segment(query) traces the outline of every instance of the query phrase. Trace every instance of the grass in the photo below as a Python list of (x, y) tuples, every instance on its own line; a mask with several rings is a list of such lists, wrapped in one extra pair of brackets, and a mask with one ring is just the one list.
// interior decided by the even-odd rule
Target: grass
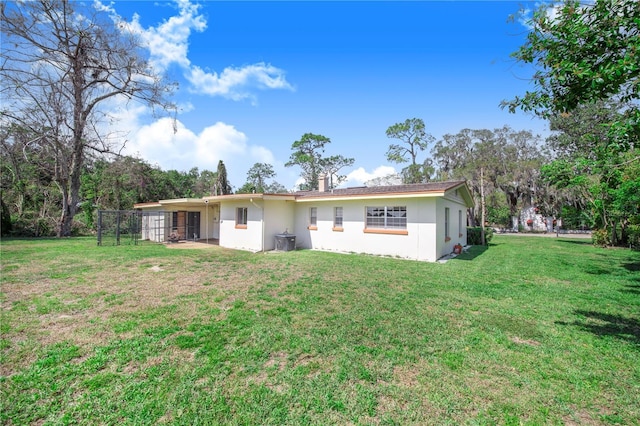
[(497, 236), (489, 249), (477, 248), (442, 265), (386, 258), (307, 251), (253, 254), (214, 247), (202, 250), (177, 250), (155, 245), (97, 247), (93, 239), (39, 240), (3, 240), (1, 246), (0, 421), (4, 424), (232, 424), (372, 424), (567, 425), (640, 424), (640, 253), (621, 249), (599, 249), (582, 240)]

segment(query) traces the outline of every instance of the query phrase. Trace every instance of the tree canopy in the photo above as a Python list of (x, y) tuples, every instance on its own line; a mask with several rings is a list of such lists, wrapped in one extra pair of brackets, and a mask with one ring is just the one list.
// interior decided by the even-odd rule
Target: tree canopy
[(353, 165), (355, 160), (352, 158), (347, 158), (341, 155), (335, 155), (327, 157), (323, 156), (326, 144), (332, 143), (330, 139), (324, 136), (310, 133), (304, 133), (300, 140), (294, 142), (291, 148), (293, 152), (285, 166), (290, 167), (296, 165), (301, 168), (301, 176), (305, 182), (301, 185), (301, 189), (314, 190), (318, 190), (318, 180), (321, 173), (326, 174), (330, 179), (330, 186), (334, 187), (338, 185), (343, 181), (345, 177), (338, 174), (341, 169)]
[[(640, 227), (640, 220), (637, 204), (628, 201), (634, 200), (632, 188), (640, 188), (637, 164), (640, 158), (640, 2), (633, 0), (598, 0), (593, 3), (584, 4), (575, 0), (568, 0), (559, 5), (544, 5), (536, 11), (530, 21), (531, 28), (526, 43), (512, 55), (517, 61), (537, 67), (532, 79), (534, 89), (503, 103), (511, 112), (521, 109), (551, 120), (551, 128), (554, 132), (550, 140), (558, 158), (543, 169), (546, 180), (558, 189), (568, 185), (583, 194), (593, 208), (594, 225), (607, 231), (610, 243), (626, 243), (630, 227)], [(636, 239), (640, 242), (640, 230), (635, 229)]]
[(28, 145), (38, 147), (40, 164), (45, 161), (53, 169), (52, 180), (60, 193), (62, 206), (57, 236), (70, 236), (73, 219), (80, 205), (80, 181), (83, 167), (89, 157), (119, 152), (119, 147), (101, 125), (108, 114), (105, 104), (110, 100), (137, 101), (164, 110), (174, 108), (167, 98), (172, 88), (149, 65), (143, 55), (138, 39), (132, 34), (124, 32), (126, 26), (116, 26), (108, 15), (91, 6), (67, 0), (36, 0), (27, 2), (2, 2), (0, 6), (2, 41), (2, 62), (0, 68), (0, 80), (3, 102), (1, 114), (3, 125), (14, 129), (11, 133), (3, 135), (5, 144), (13, 144), (19, 136)]
[(227, 195), (232, 193), (232, 187), (227, 178), (227, 174), (226, 167), (223, 161), (219, 160), (217, 168), (216, 177), (214, 184), (213, 191), (213, 195)]
[(420, 183), (429, 180), (434, 170), (431, 163), (430, 159), (426, 159), (422, 162), (417, 161), (418, 154), (426, 149), (430, 143), (434, 142), (435, 138), (425, 130), (425, 122), (421, 119), (413, 118), (390, 126), (386, 131), (387, 137), (400, 140), (403, 144), (390, 144), (386, 154), (387, 160), (394, 163), (404, 163), (409, 162), (410, 164), (401, 171), (404, 183)]
[(236, 193), (280, 193), (287, 192), (284, 186), (275, 181), (268, 182), (269, 180), (274, 178), (276, 175), (272, 165), (267, 163), (255, 163), (247, 172), (247, 181)]
[[(536, 65), (536, 70), (532, 79), (535, 89), (502, 104), (512, 112), (518, 109), (529, 111), (546, 118), (550, 118), (556, 115), (569, 113), (579, 106), (600, 100), (614, 99), (626, 103), (640, 99), (640, 3), (636, 0), (598, 0), (593, 3), (583, 3), (577, 0), (568, 0), (559, 5), (544, 3), (534, 14), (529, 22), (532, 27), (525, 44), (512, 55), (519, 62)], [(629, 104), (620, 120), (608, 123), (610, 130), (609, 147), (616, 150), (626, 150), (640, 138), (640, 114), (637, 101)]]
[[(517, 218), (519, 210), (535, 203), (534, 198), (538, 184), (540, 166), (545, 162), (544, 148), (541, 138), (528, 131), (517, 131), (506, 126), (495, 130), (481, 129), (464, 129), (456, 134), (446, 134), (435, 145), (432, 151), (432, 155), (438, 167), (438, 176), (439, 180), (462, 179), (467, 181), (476, 199), (476, 208), (470, 212), (470, 221), (479, 225), (480, 185), (484, 184), (488, 202), (489, 222), (517, 228)], [(481, 169), (483, 173), (481, 182)]]

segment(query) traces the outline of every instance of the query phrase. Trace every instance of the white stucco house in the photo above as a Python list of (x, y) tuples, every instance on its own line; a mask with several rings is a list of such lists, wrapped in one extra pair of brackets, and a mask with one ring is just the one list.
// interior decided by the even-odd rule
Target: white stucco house
[(276, 248), (276, 236), (287, 233), (295, 237), (295, 248), (389, 256), (425, 261), (434, 261), (452, 252), (456, 244), (467, 245), (466, 210), (474, 204), (468, 187), (464, 181), (437, 182), (420, 184), (329, 189), (326, 180), (322, 178), (318, 191), (302, 191), (284, 194), (238, 194), (204, 197), (200, 199), (175, 199), (134, 205), (143, 213), (142, 238), (157, 241), (168, 241), (169, 235), (181, 239), (216, 239), (222, 247), (258, 252), (272, 250)]

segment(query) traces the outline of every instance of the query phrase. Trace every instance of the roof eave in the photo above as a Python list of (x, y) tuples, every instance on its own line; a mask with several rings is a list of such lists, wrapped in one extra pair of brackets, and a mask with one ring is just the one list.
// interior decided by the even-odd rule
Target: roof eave
[(247, 194), (233, 194), (213, 196), (207, 196), (203, 197), (203, 200), (211, 202), (218, 202), (236, 200), (279, 200), (295, 200), (295, 195), (291, 194), (275, 194), (253, 193), (249, 193)]
[(327, 200), (328, 201), (364, 200), (371, 199), (377, 199), (386, 198), (390, 199), (413, 198), (430, 198), (444, 196), (444, 191), (423, 191), (421, 192), (387, 193), (355, 194), (332, 194), (320, 195), (298, 196), (296, 199), (297, 202), (314, 202)]
[(136, 209), (140, 209), (156, 207), (162, 207), (162, 205), (158, 202), (149, 202), (145, 203), (138, 203), (134, 204), (133, 208)]

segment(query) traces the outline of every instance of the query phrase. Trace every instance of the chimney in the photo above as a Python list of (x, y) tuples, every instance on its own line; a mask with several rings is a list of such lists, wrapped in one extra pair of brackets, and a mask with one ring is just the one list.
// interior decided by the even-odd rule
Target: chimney
[(328, 178), (326, 174), (322, 173), (318, 176), (318, 190), (321, 192), (325, 192), (329, 189), (328, 186)]

